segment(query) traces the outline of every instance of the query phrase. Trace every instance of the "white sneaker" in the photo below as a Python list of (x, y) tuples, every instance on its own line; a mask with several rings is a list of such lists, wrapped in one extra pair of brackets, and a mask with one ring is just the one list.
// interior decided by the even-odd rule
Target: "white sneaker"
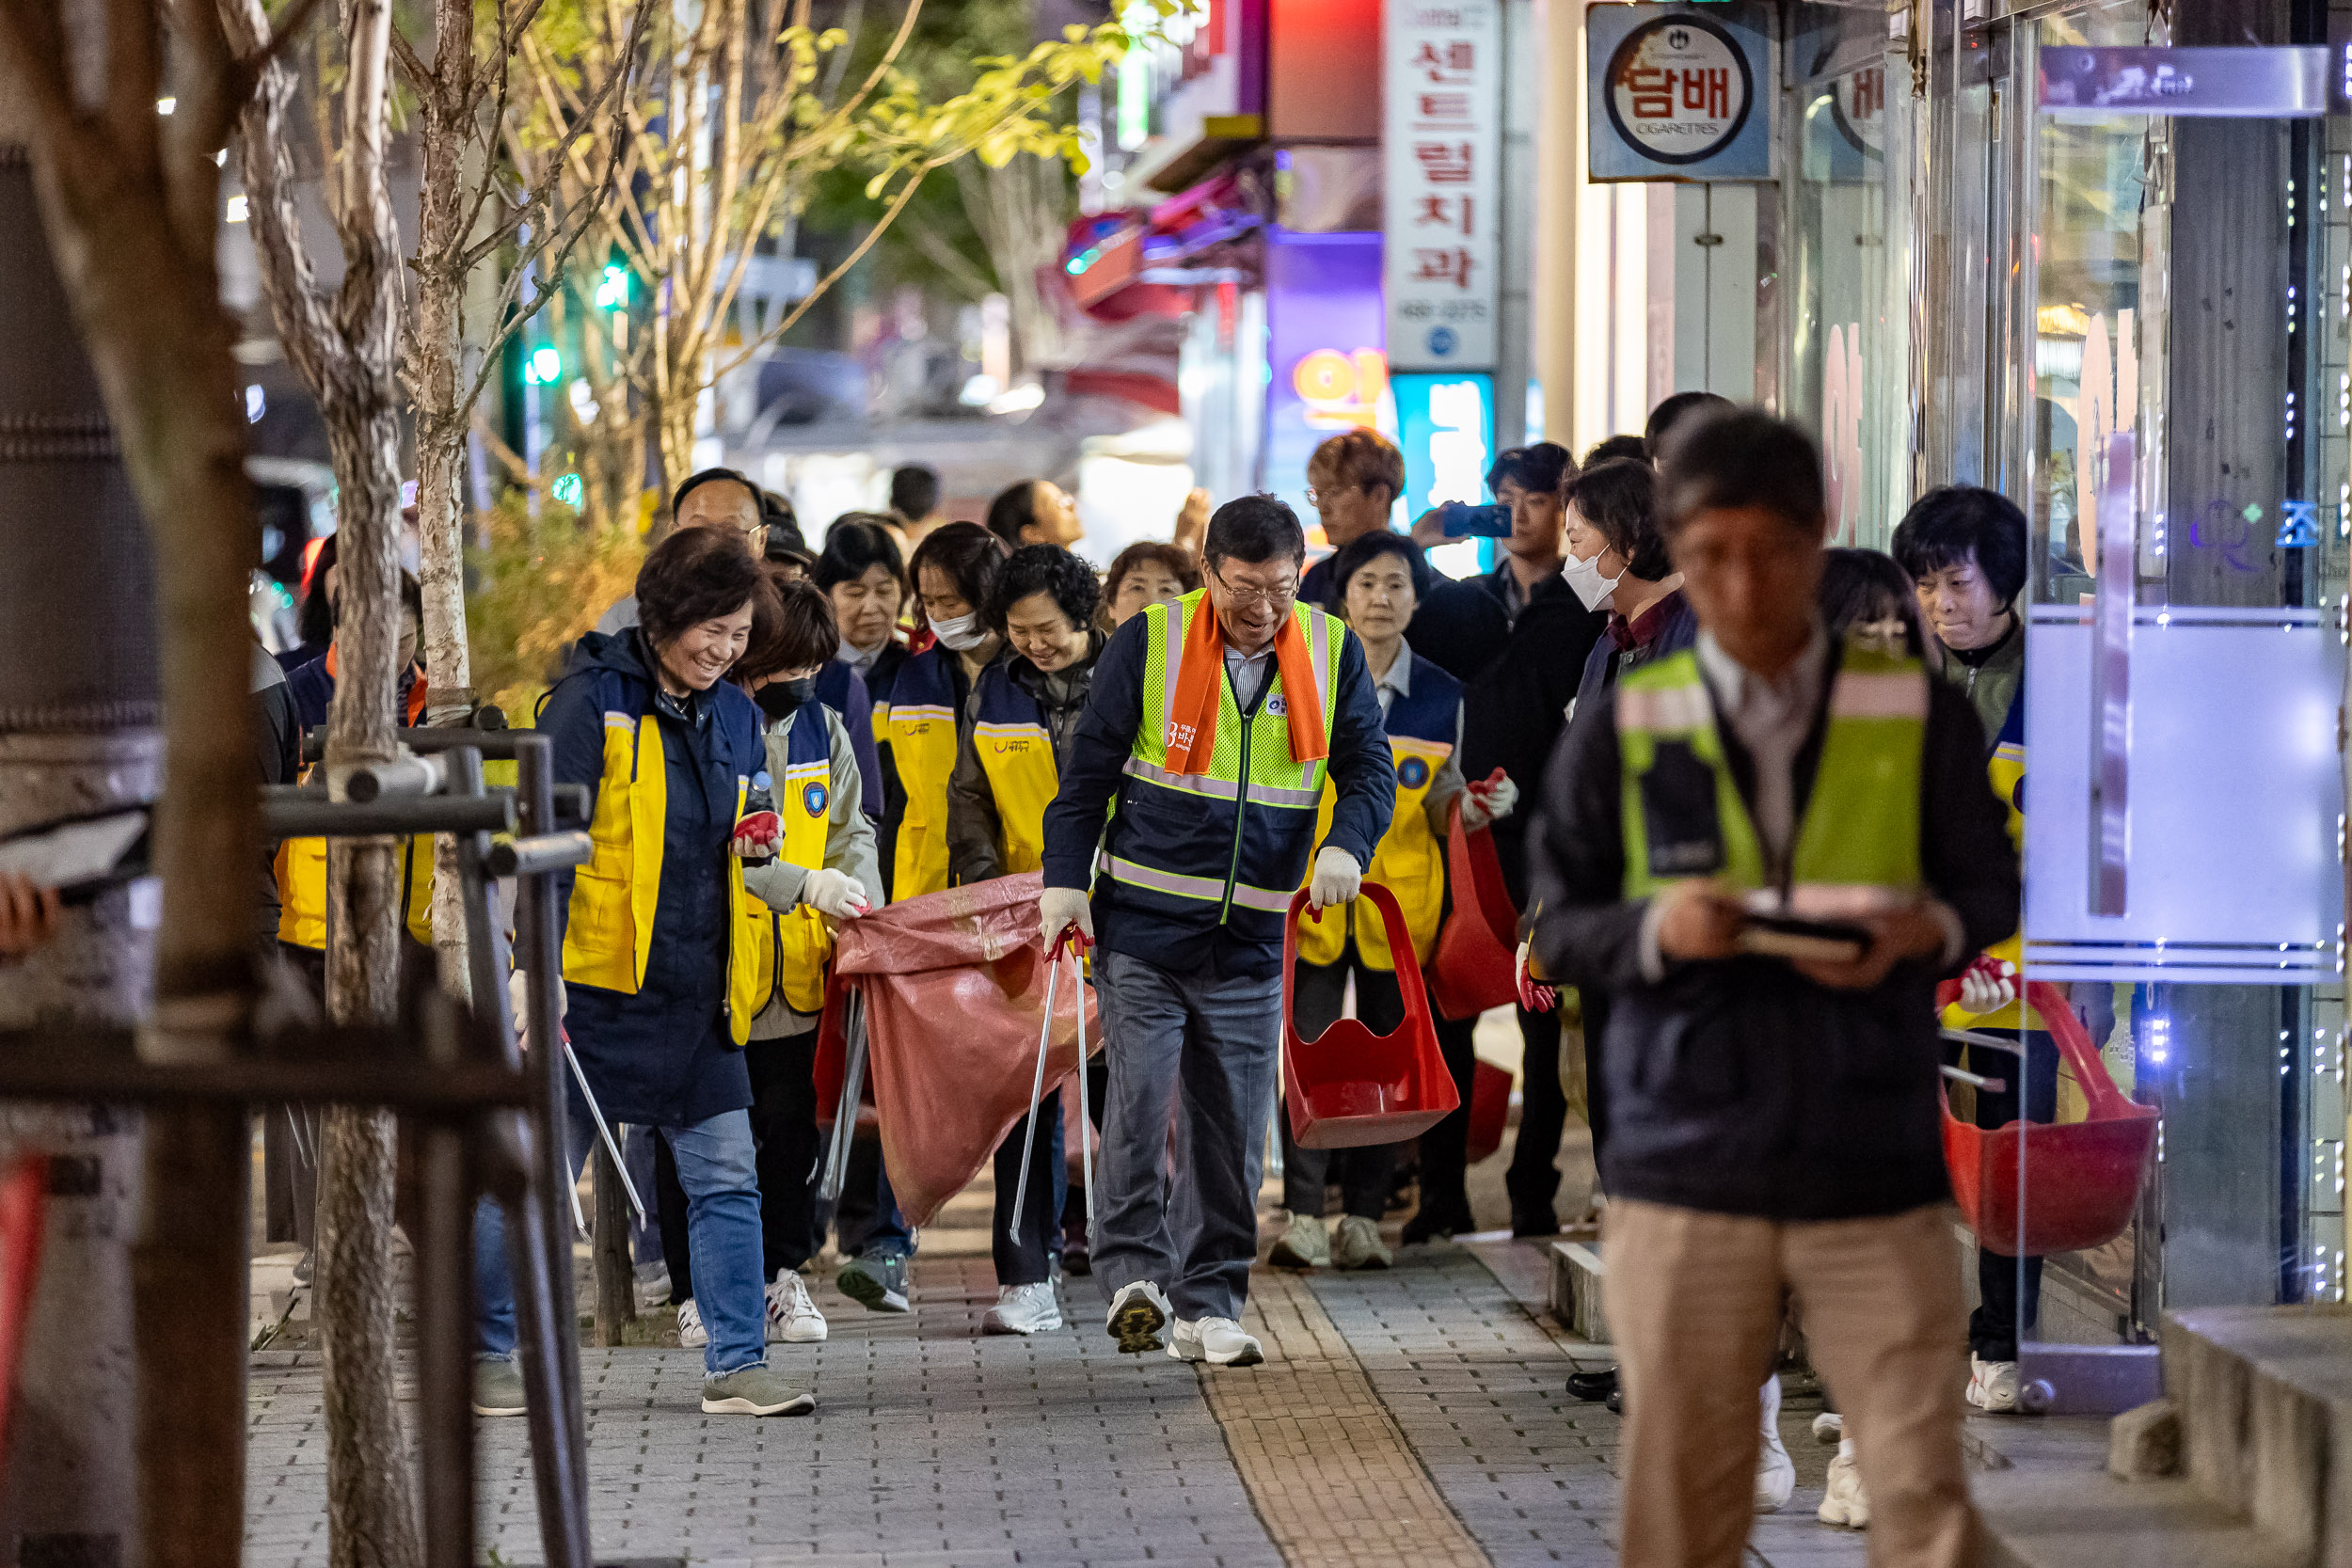
[(1812, 1432), (1817, 1443), (1826, 1446), (1839, 1445), (1843, 1440), (1843, 1415), (1836, 1412), (1825, 1412), (1813, 1418)]
[(1161, 1331), (1172, 1319), (1172, 1308), (1166, 1294), (1151, 1281), (1134, 1281), (1120, 1289), (1111, 1299), (1106, 1319), (1107, 1330), (1117, 1338), (1120, 1351), (1124, 1354), (1139, 1354), (1162, 1347)]
[(1260, 1340), (1246, 1333), (1234, 1320), (1212, 1317), (1187, 1322), (1178, 1320), (1168, 1349), (1171, 1358), (1194, 1362), (1204, 1361), (1216, 1366), (1246, 1367), (1261, 1364), (1264, 1358)]
[(639, 1310), (650, 1310), (666, 1304), (672, 1290), (672, 1281), (666, 1263), (656, 1261), (647, 1271), (636, 1273), (634, 1284)]
[(2018, 1408), (2018, 1364), (2014, 1361), (1987, 1361), (1971, 1354), (1971, 1380), (1965, 1393), (1966, 1402), (1988, 1413), (2014, 1413)]
[(1764, 1383), (1759, 1396), (1761, 1449), (1755, 1479), (1754, 1506), (1757, 1513), (1773, 1513), (1788, 1502), (1795, 1488), (1795, 1466), (1777, 1431), (1783, 1393), (1776, 1374)]
[(690, 1298), (677, 1308), (676, 1319), (681, 1348), (695, 1349), (707, 1347), (708, 1338), (695, 1301)]
[(982, 1333), (989, 1335), (1027, 1335), (1060, 1328), (1064, 1321), (1051, 1283), (1041, 1282), (1000, 1287), (997, 1303), (983, 1315)]
[(1393, 1265), (1393, 1254), (1381, 1239), (1376, 1222), (1361, 1216), (1348, 1215), (1342, 1219), (1329, 1243), (1329, 1258), (1333, 1266), (1342, 1270), (1386, 1269)]
[(1823, 1523), (1853, 1529), (1867, 1529), (1869, 1520), (1869, 1508), (1855, 1462), (1851, 1439), (1840, 1440), (1838, 1454), (1834, 1457), (1828, 1470), (1826, 1494), (1818, 1510), (1818, 1516)]
[(826, 1340), (829, 1324), (811, 1298), (803, 1279), (793, 1270), (780, 1269), (774, 1281), (766, 1288), (766, 1340), (791, 1343), (812, 1343)]

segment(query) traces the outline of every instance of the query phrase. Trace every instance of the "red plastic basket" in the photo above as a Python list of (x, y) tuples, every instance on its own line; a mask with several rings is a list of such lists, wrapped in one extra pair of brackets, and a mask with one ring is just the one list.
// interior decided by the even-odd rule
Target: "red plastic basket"
[[(2131, 1101), (2116, 1087), (2101, 1057), (2058, 989), (2045, 982), (2029, 982), (2025, 996), (2043, 1021), (2089, 1101), (2089, 1117), (2081, 1122), (2033, 1125), (2023, 1135), (2026, 1193), (2022, 1235), (2018, 1212), (2021, 1132), (2015, 1121), (1988, 1132), (1958, 1120), (1945, 1097), (1942, 1107), (1943, 1141), (1957, 1206), (1981, 1243), (1998, 1255), (2038, 1257), (2100, 1246), (2128, 1227), (2156, 1135), (2158, 1109)], [(1979, 1071), (2017, 1081), (2024, 1063), (2017, 1056), (1988, 1053), (1992, 1063), (1973, 1063)]]
[(1418, 1136), (1459, 1105), (1459, 1097), (1438, 1045), (1419, 970), (1409, 959), (1412, 946), (1408, 928), (1392, 895), (1376, 883), (1365, 882), (1360, 893), (1381, 914), (1391, 954), (1405, 956), (1395, 971), (1405, 1007), (1404, 1021), (1389, 1035), (1375, 1035), (1359, 1020), (1338, 1019), (1312, 1040), (1301, 1039), (1292, 1012), (1297, 923), (1309, 898), (1305, 889), (1294, 895), (1285, 926), (1283, 961), (1283, 1081), (1292, 1133), (1301, 1148), (1325, 1148), (1389, 1144)]
[(1488, 829), (1464, 831), (1458, 797), (1452, 810), (1448, 838), (1447, 866), (1454, 905), (1438, 939), (1429, 972), (1429, 987), (1438, 1012), (1451, 1021), (1474, 1017), (1493, 1007), (1510, 1006), (1517, 1000), (1516, 954), (1518, 912), (1510, 898)]

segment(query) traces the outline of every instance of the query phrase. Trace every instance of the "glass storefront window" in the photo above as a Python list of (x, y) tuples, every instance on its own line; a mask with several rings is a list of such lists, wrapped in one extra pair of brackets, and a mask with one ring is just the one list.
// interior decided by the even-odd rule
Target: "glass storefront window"
[[(2150, 122), (2146, 117), (2119, 115), (2085, 119), (2034, 116), (2038, 176), (2034, 213), (2033, 383), (2029, 517), (2033, 527), (2032, 579), (2036, 603), (2074, 604), (2095, 587), (2095, 533), (2104, 441), (2110, 433), (2137, 431), (2145, 451), (2152, 433), (2142, 427), (2142, 388), (2159, 392), (2142, 374), (2142, 341), (2154, 336), (2140, 308)], [(2139, 43), (2145, 29), (2137, 6), (2041, 23), (2042, 46)]]
[(1907, 204), (1900, 179), (1890, 188), (1887, 170), (1904, 168), (1909, 136), (1910, 69), (1901, 54), (1888, 55), (1884, 20), (1877, 14), (1813, 8), (1793, 33), (1788, 61), (1801, 79), (1788, 161), (1797, 178), (1788, 182), (1790, 356), (1786, 410), (1814, 430), (1821, 442), (1834, 542), (1883, 547), (1908, 499), (1909, 399), (1897, 391), (1909, 382)]

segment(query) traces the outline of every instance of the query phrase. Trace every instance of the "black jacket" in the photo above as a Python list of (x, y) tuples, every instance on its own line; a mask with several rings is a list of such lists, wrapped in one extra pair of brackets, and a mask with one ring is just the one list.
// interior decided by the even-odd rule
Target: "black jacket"
[[(1537, 790), (1580, 685), (1590, 652), (1605, 632), (1608, 612), (1587, 610), (1563, 580), (1556, 587), (1541, 589), (1512, 627), (1503, 654), (1465, 685), (1462, 762), (1464, 779), (1476, 782), (1501, 767), (1527, 798)], [(1528, 813), (1524, 808), (1492, 825), (1492, 838), (1508, 890), (1521, 911), (1527, 908), (1525, 857)]]
[[(1964, 695), (1931, 681), (1921, 801), (1922, 870), (1930, 891), (1956, 911), (1965, 930), (1963, 958), (1948, 971), (1930, 960), (1902, 963), (1874, 990), (1840, 992), (1817, 986), (1779, 960), (1756, 958), (1669, 966), (1655, 984), (1641, 970), (1639, 935), (1647, 901), (1625, 899), (1620, 754), (1613, 689), (1571, 728), (1547, 774), (1528, 851), (1536, 955), (1553, 975), (1608, 992), (1611, 1004), (1598, 1063), (1611, 1112), (1600, 1178), (1612, 1196), (1791, 1222), (1895, 1213), (1948, 1197), (1938, 1116), (1940, 1053), (1934, 986), (2018, 924), (2019, 864), (1984, 770), (1980, 725)], [(1825, 729), (1827, 681), (1793, 781), (1799, 813), (1809, 799)], [(1744, 797), (1752, 797), (1751, 764), (1726, 725), (1722, 738)]]
[[(1043, 881), (1046, 887), (1094, 889), (1093, 915), (1100, 945), (1175, 970), (1212, 969), (1220, 975), (1261, 979), (1279, 974), (1282, 919), (1235, 904), (1221, 919), (1217, 901), (1200, 900), (1177, 916), (1123, 895), (1126, 885), (1108, 878), (1092, 881), (1098, 844), (1120, 855), (1123, 843), (1177, 844), (1182, 861), (1221, 860), (1216, 846), (1247, 842), (1259, 847), (1254, 855), (1236, 848), (1238, 879), (1269, 888), (1302, 885), (1316, 848), (1311, 814), (1241, 808), (1204, 796), (1168, 800), (1170, 791), (1126, 780), (1125, 769), (1140, 724), (1151, 616), (1138, 614), (1114, 633), (1095, 663), (1090, 698), (1058, 763), (1059, 791), (1044, 816)], [(1346, 635), (1333, 685), (1327, 774), (1336, 793), (1325, 843), (1346, 849), (1366, 868), (1391, 818), (1395, 787), (1394, 761), (1360, 641)], [(1271, 670), (1244, 713), (1254, 716), (1275, 683)], [(1116, 799), (1119, 815), (1106, 822), (1106, 810)]]

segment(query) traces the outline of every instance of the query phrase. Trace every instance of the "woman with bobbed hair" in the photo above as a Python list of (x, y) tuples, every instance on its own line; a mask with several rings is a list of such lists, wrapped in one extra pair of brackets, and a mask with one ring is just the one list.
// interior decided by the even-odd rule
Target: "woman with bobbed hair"
[(1177, 544), (1142, 540), (1125, 547), (1113, 560), (1104, 576), (1096, 618), (1097, 627), (1107, 634), (1152, 604), (1171, 602), (1200, 588), (1202, 577), (1195, 555)]
[[(1058, 765), (1090, 693), (1093, 666), (1106, 638), (1093, 625), (1099, 589), (1089, 564), (1058, 546), (1039, 545), (1017, 549), (1004, 563), (984, 610), (989, 624), (1007, 641), (1006, 654), (982, 673), (971, 695), (971, 724), (960, 750), (949, 791), (948, 846), (951, 877), (963, 883), (1041, 868), (1044, 813), (1058, 790)], [(996, 1212), (992, 1233), (1000, 1300), (983, 1318), (983, 1333), (1025, 1335), (1062, 1326), (1051, 1282), (1052, 1250), (1060, 1241), (1067, 1188), (1059, 1090), (1041, 1100), (1018, 1245), (1009, 1239), (1028, 1124), (1017, 1123), (1001, 1143), (995, 1157)]]
[[(607, 1119), (660, 1129), (673, 1152), (687, 1202), (687, 1243), (706, 1340), (702, 1408), (709, 1414), (805, 1414), (814, 1400), (787, 1386), (766, 1365), (760, 1212), (744, 1046), (760, 1007), (769, 940), (744, 885), (744, 856), (772, 853), (777, 844), (741, 832), (754, 777), (767, 768), (758, 707), (728, 676), (753, 637), (755, 617), (771, 624), (778, 612), (768, 575), (737, 531), (696, 528), (675, 532), (651, 552), (636, 580), (639, 624), (612, 634), (589, 633), (544, 709), (539, 729), (552, 740), (555, 778), (589, 790), (593, 859), (558, 879), (565, 1033)], [(512, 1298), (495, 1206), (484, 1206), (483, 1352), (476, 1407), (499, 1414), (520, 1410)], [(578, 1106), (568, 1120), (574, 1168), (585, 1154), (593, 1124)]]

